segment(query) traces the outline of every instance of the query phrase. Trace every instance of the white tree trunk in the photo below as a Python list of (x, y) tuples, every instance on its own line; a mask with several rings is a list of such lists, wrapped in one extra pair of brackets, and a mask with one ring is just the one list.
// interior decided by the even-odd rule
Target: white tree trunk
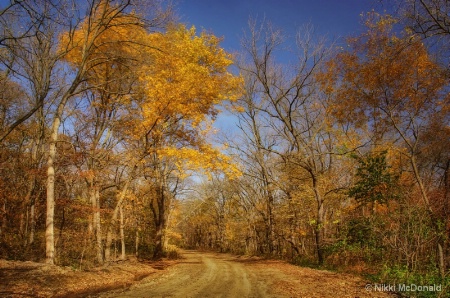
[(54, 232), (54, 219), (55, 197), (55, 173), (54, 162), (56, 155), (56, 150), (57, 132), (59, 128), (59, 119), (57, 118), (54, 122), (52, 132), (51, 139), (49, 147), (49, 152), (47, 166), (48, 166), (47, 173), (47, 198), (46, 221), (46, 230), (45, 234), (46, 244), (46, 263), (54, 264), (55, 251)]
[(46, 245), (46, 263), (53, 264), (55, 263), (55, 250), (54, 227), (55, 193), (55, 169), (54, 164), (56, 157), (56, 146), (58, 139), (58, 132), (61, 122), (61, 116), (72, 89), (70, 89), (68, 93), (64, 96), (59, 104), (56, 112), (54, 116), (49, 143), (49, 147), (47, 165), (47, 192), (46, 201), (47, 205), (46, 212), (46, 229), (45, 233)]

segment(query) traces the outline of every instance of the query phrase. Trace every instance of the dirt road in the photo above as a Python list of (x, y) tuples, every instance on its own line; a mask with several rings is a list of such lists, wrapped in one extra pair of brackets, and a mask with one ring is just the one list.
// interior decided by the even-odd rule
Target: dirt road
[(390, 297), (387, 293), (369, 292), (365, 289), (366, 282), (354, 276), (298, 267), (279, 261), (270, 261), (251, 258), (238, 257), (224, 254), (202, 253), (186, 250), (183, 254), (184, 259), (179, 263), (145, 279), (124, 291), (117, 291), (105, 293), (97, 297), (246, 297)]

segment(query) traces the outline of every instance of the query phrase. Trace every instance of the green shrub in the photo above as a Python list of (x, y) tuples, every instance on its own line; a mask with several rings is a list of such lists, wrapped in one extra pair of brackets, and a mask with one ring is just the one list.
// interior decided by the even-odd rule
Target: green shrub
[[(439, 272), (436, 268), (432, 268), (424, 272), (412, 272), (403, 266), (385, 266), (378, 276), (374, 276), (375, 280), (373, 281), (385, 284), (396, 285), (396, 290), (403, 295), (407, 297), (427, 298), (432, 297), (439, 297), (437, 298), (449, 297), (450, 283), (450, 275), (443, 278), (439, 277)], [(421, 286), (431, 286), (435, 285), (440, 287), (441, 291), (400, 291), (403, 289), (400, 285), (404, 285), (408, 286), (412, 285)]]

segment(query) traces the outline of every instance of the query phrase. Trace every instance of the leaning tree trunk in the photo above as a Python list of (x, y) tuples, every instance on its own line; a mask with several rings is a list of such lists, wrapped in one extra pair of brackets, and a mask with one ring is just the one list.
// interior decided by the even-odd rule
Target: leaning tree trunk
[(435, 233), (438, 234), (437, 249), (437, 260), (439, 271), (441, 278), (444, 278), (446, 273), (446, 268), (443, 245), (445, 242), (442, 236), (440, 236), (440, 232), (441, 227), (439, 227), (438, 223), (438, 219), (430, 203), (426, 190), (419, 172), (415, 158), (415, 155), (411, 155), (410, 160), (413, 170), (416, 181), (418, 183), (422, 196), (422, 198), (426, 205), (430, 216), (432, 221), (433, 228), (435, 229)]

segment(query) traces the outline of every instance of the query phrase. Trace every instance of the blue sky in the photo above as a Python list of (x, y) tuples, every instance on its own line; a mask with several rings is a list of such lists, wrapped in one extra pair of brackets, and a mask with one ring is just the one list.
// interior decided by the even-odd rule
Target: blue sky
[(309, 23), (313, 25), (318, 35), (326, 35), (333, 40), (338, 38), (357, 34), (362, 28), (360, 14), (374, 9), (380, 10), (380, 0), (208, 0), (178, 0), (177, 11), (183, 23), (194, 25), (199, 29), (204, 29), (216, 35), (225, 38), (221, 46), (229, 51), (235, 51), (239, 49), (239, 41), (244, 29), (248, 28), (248, 20), (250, 16), (268, 20), (277, 27), (282, 29), (288, 35), (294, 35), (298, 28), (305, 24)]
[[(294, 36), (301, 25), (312, 24), (318, 36), (325, 36), (331, 41), (344, 42), (346, 37), (358, 35), (363, 30), (361, 14), (373, 10), (380, 11), (382, 7), (379, 0), (208, 0), (177, 0), (176, 7), (181, 22), (189, 25), (193, 25), (199, 30), (205, 30), (224, 39), (221, 46), (229, 52), (239, 51), (241, 37), (248, 26), (248, 21), (250, 16), (259, 20), (264, 18), (280, 29), (288, 36)], [(218, 118), (214, 126), (221, 131), (231, 132), (235, 130), (235, 118), (227, 113), (222, 113)]]
[[(379, 0), (174, 0), (180, 21), (188, 25), (195, 25), (199, 31), (204, 29), (224, 39), (221, 46), (229, 52), (238, 51), (240, 47), (239, 43), (244, 30), (248, 29), (248, 21), (250, 16), (259, 20), (264, 18), (280, 29), (288, 36), (294, 36), (298, 28), (306, 24), (311, 24), (316, 28), (316, 33), (320, 36), (326, 35), (328, 39), (334, 41), (339, 38), (344, 43), (345, 37), (357, 35), (363, 28), (361, 24), (361, 13), (367, 12), (373, 9), (378, 11), (382, 8)], [(221, 129), (234, 130), (233, 118), (228, 115), (221, 115), (215, 126)], [(0, 0), (0, 7), (4, 7), (10, 1), (6, 0)]]

